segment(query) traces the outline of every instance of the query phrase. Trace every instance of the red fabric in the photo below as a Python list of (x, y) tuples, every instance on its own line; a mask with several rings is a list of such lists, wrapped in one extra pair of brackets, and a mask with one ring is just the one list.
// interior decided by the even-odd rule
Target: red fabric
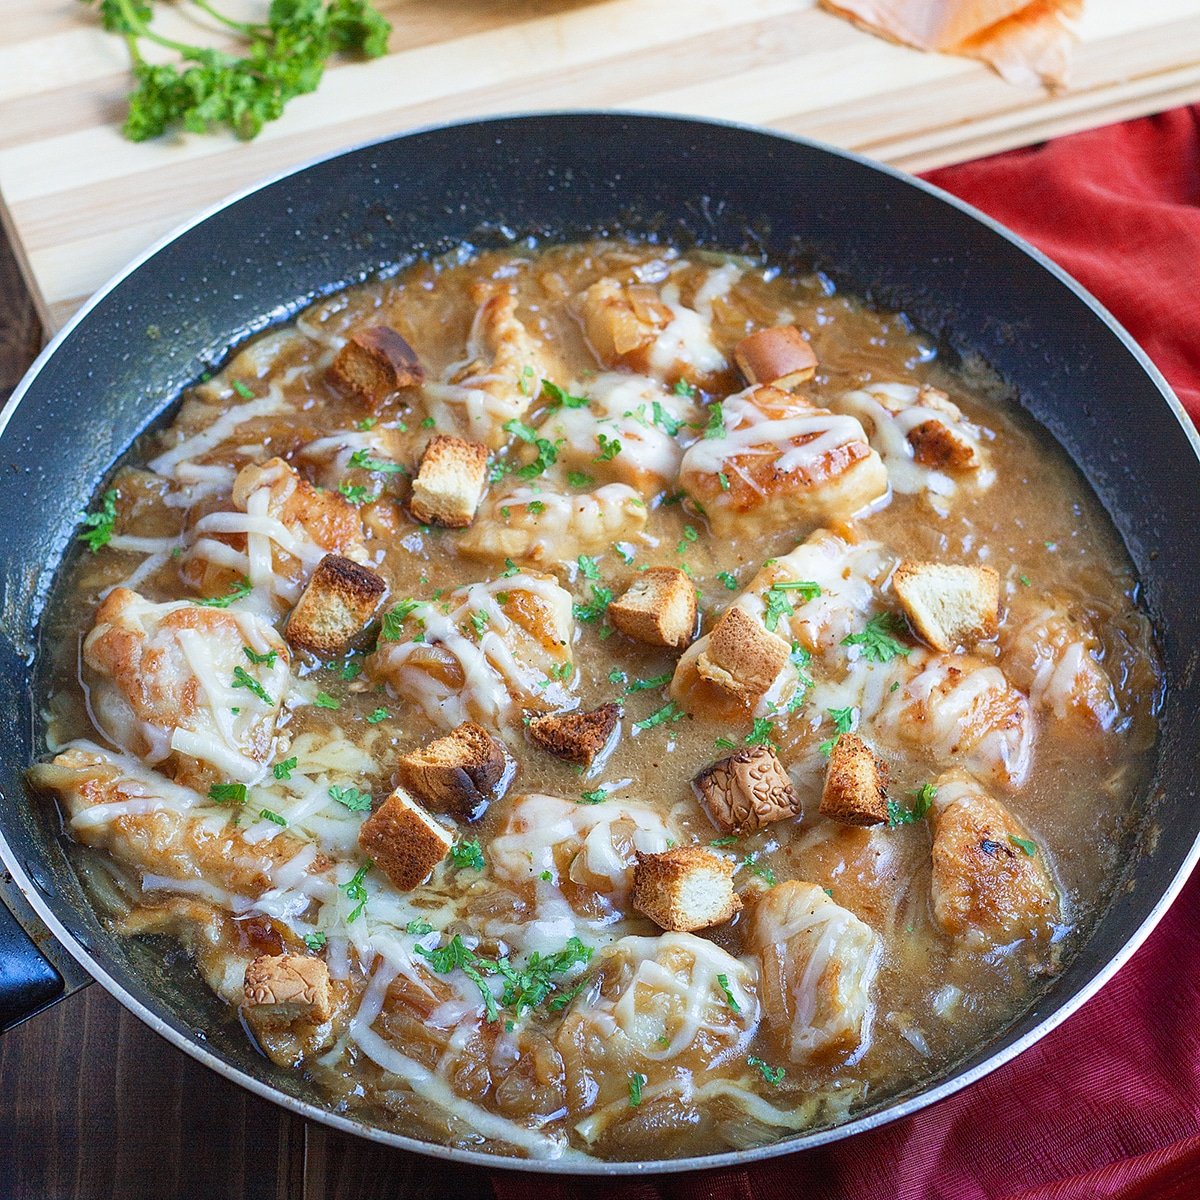
[[(905, 1120), (826, 1148), (783, 1157), (748, 1168), (636, 1179), (558, 1179), (503, 1173), (492, 1176), (497, 1200), (916, 1200), (1194, 1200), (1200, 1196), (1200, 940), (1200, 882), (1197, 875), (1137, 955), (1095, 999), (1032, 1049), (968, 1090)], [(1195, 419), (1200, 417), (1200, 106), (1073, 136), (1040, 146), (933, 172), (930, 180), (981, 208), (1033, 242), (1088, 287), (1132, 333), (1171, 382)]]

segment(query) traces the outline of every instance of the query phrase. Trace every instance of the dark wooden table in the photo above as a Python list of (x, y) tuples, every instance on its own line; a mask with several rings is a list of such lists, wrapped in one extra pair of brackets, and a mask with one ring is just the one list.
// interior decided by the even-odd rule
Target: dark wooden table
[[(0, 1200), (168, 1200), (203, 1196), (207, 1200), (364, 1200), (368, 1198), (463, 1200), (494, 1196), (486, 1173), (371, 1145), (324, 1129), (254, 1096), (204, 1068), (147, 1029), (95, 984), (0, 1038)], [(34, 311), (7, 243), (0, 233), (0, 404), (7, 398), (38, 350), (41, 336)]]

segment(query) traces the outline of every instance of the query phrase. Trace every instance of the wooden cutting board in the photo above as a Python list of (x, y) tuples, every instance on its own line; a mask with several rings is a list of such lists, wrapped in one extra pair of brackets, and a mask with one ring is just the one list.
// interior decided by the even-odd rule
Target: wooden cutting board
[[(298, 100), (252, 144), (224, 137), (185, 136), (135, 146), (119, 136), (128, 79), (124, 44), (99, 30), (94, 13), (74, 0), (4, 0), (0, 45), (0, 210), (48, 331), (60, 326), (85, 297), (146, 246), (218, 198), (299, 162), (368, 138), (471, 115), (549, 108), (617, 107), (715, 116), (766, 125), (828, 141), (917, 171), (1200, 99), (1200, 0), (1087, 0), (1070, 90), (1059, 95), (1008, 85), (975, 61), (916, 52), (874, 38), (802, 0), (386, 0), (380, 5), (395, 26), (389, 56), (369, 63), (336, 66), (316, 93)], [(163, 31), (187, 33), (186, 17), (164, 5)]]

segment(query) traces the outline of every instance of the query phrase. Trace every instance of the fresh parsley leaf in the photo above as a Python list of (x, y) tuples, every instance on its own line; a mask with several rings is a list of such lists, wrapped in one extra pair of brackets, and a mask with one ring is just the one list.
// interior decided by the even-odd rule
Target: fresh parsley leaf
[(647, 730), (668, 722), (676, 722), (682, 719), (687, 714), (672, 701), (671, 701), (643, 720), (634, 724), (633, 729), (640, 732)]
[(541, 395), (553, 407), (565, 407), (571, 409), (585, 408), (591, 400), (585, 396), (573, 395), (548, 380), (543, 380)]
[(853, 706), (827, 709), (827, 713), (834, 723), (837, 734), (849, 733), (854, 728), (854, 714), (855, 710)]
[(243, 783), (219, 783), (211, 785), (208, 791), (208, 798), (218, 804), (224, 806), (243, 805), (247, 798), (247, 786)]
[(749, 869), (753, 874), (761, 878), (770, 886), (775, 886), (777, 882), (776, 876), (771, 868), (757, 863), (758, 851), (746, 856), (739, 865), (739, 868)]
[(1022, 573), (1018, 577), (1020, 582), (1023, 586), (1027, 587), (1031, 586), (1031, 582), (1027, 575)]
[(435, 427), (436, 423), (433, 417), (425, 417), (420, 423), (420, 428), (424, 429), (433, 428)]
[(431, 969), (443, 975), (459, 968), (473, 982), (480, 992), (488, 1022), (495, 1022), (498, 1018), (498, 1009), (494, 995), (484, 979), (484, 974), (493, 975), (497, 973), (496, 964), (480, 957), (464, 945), (460, 935), (455, 934), (445, 946), (430, 950), (419, 945), (413, 948), (429, 961)]
[(644, 680), (636, 680), (627, 686), (626, 693), (631, 694), (646, 690), (652, 690), (663, 687), (670, 683), (673, 677), (672, 673), (666, 673), (659, 676)]
[(469, 618), (471, 624), (477, 637), (481, 638), (487, 629), (490, 619), (490, 614), (482, 610), (475, 610), (470, 613)]
[(364, 485), (351, 485), (344, 481), (338, 485), (338, 492), (352, 504), (358, 506), (364, 504), (370, 497), (370, 490)]
[(352, 923), (362, 914), (367, 905), (369, 897), (364, 881), (365, 877), (373, 862), (368, 859), (347, 883), (339, 885), (339, 889), (346, 895), (348, 899), (356, 903), (356, 906), (347, 918), (347, 924)]
[(781, 1083), (787, 1073), (784, 1067), (772, 1067), (763, 1060), (755, 1056), (748, 1056), (746, 1064), (759, 1070), (764, 1080), (769, 1083), (776, 1086)]
[(539, 515), (546, 510), (546, 504), (540, 500), (534, 500), (529, 502), (526, 506), (528, 512), (533, 515)]
[(286, 819), (279, 814), (267, 808), (260, 809), (260, 817), (276, 824), (282, 827), (286, 827), (288, 823)]
[(719, 749), (737, 750), (737, 743), (722, 736), (716, 738), (714, 744)]
[(274, 706), (274, 701), (258, 681), (251, 676), (241, 665), (234, 667), (231, 688), (245, 688), (264, 703), (270, 706)]
[(366, 717), (366, 721), (370, 724), (377, 724), (388, 718), (390, 714), (386, 708), (379, 707), (374, 710)]
[(591, 791), (581, 793), (580, 800), (587, 804), (597, 804), (602, 802), (606, 799), (607, 791), (603, 786), (599, 788)]
[(321, 708), (331, 710), (336, 710), (340, 708), (340, 701), (321, 690), (316, 696), (314, 702), (315, 706)]
[(499, 1001), (503, 1007), (512, 1009), (518, 1017), (527, 1009), (536, 1008), (557, 988), (553, 976), (564, 974), (576, 966), (586, 964), (594, 951), (572, 935), (562, 950), (546, 955), (534, 951), (522, 968), (514, 968), (505, 957), (497, 960), (496, 968), (507, 982)]
[(913, 803), (911, 808), (904, 808), (896, 801), (889, 798), (887, 805), (888, 827), (893, 828), (922, 820), (927, 814), (936, 798), (937, 790), (935, 786), (927, 782), (913, 794)]
[(707, 439), (723, 437), (726, 433), (723, 410), (723, 401), (714, 401), (709, 408), (709, 416), (702, 435)]
[(729, 491), (731, 486), (728, 476), (725, 472), (719, 472), (717, 477), (722, 491)]
[(612, 589), (593, 583), (591, 587), (592, 597), (588, 602), (576, 602), (573, 606), (573, 614), (577, 620), (588, 622), (603, 616), (613, 598)]
[(406, 932), (411, 935), (418, 936), (423, 936), (431, 932), (433, 927), (426, 920), (419, 918), (415, 918), (407, 923), (406, 928)]
[(478, 838), (467, 840), (461, 839), (450, 849), (450, 857), (456, 868), (465, 869), (484, 870), (485, 862), (481, 844)]
[(304, 935), (303, 941), (309, 950), (314, 952), (324, 947), (327, 941), (327, 936), (323, 931), (318, 931), (313, 933)]
[(413, 599), (407, 599), (396, 604), (384, 614), (381, 629), (381, 636), (383, 640), (392, 642), (400, 640), (402, 635), (402, 626), (405, 620), (420, 606), (421, 602)]
[(369, 811), (371, 806), (371, 795), (354, 787), (344, 787), (332, 786), (328, 788), (328, 793), (332, 799), (353, 812), (360, 812)]
[(597, 462), (606, 462), (615, 459), (621, 452), (621, 442), (615, 438), (611, 439), (601, 432), (597, 437), (599, 453), (592, 461)]
[(573, 487), (585, 487), (594, 482), (593, 477), (583, 472), (575, 471), (569, 471), (567, 475), (568, 484)]
[(355, 429), (358, 431), (368, 431), (374, 427), (378, 422), (378, 418), (374, 416), (369, 416), (355, 423)]
[(905, 631), (905, 623), (899, 615), (891, 612), (881, 612), (870, 618), (864, 630), (843, 638), (841, 644), (845, 646), (860, 646), (862, 658), (868, 662), (886, 663), (898, 656), (908, 655), (911, 651), (891, 635)]
[(690, 398), (696, 396), (696, 388), (683, 378), (679, 378), (676, 382), (673, 388), (673, 393), (678, 396)]
[(408, 474), (407, 469), (401, 464), (372, 457), (369, 451), (364, 448), (354, 451), (349, 461), (349, 466), (385, 474)]
[(709, 845), (713, 847), (723, 847), (735, 844), (738, 840), (738, 836), (730, 834), (710, 841)]
[(717, 577), (727, 590), (734, 591), (738, 590), (738, 580), (731, 572), (724, 571), (718, 573)]
[(647, 1077), (639, 1072), (630, 1072), (628, 1086), (630, 1107), (637, 1107), (641, 1104), (643, 1088), (647, 1081)]
[(231, 585), (225, 597), (196, 599), (191, 602), (197, 605), (221, 609), (226, 609), (235, 602), (244, 598), (251, 593), (252, 587), (248, 578), (243, 577), (236, 583)]
[(717, 975), (717, 982), (723, 991), (728, 1005), (734, 1013), (740, 1014), (742, 1010), (730, 987), (728, 976), (722, 973)]
[(94, 512), (86, 513), (83, 518), (84, 531), (78, 535), (78, 540), (84, 542), (93, 554), (110, 542), (113, 532), (117, 515), (116, 504), (120, 494), (118, 489), (109, 489), (103, 493), (100, 499), (100, 507)]
[(272, 669), (276, 664), (278, 653), (277, 649), (261, 654), (257, 653), (247, 646), (243, 646), (243, 652), (252, 665), (264, 665)]
[(760, 744), (773, 745), (772, 736), (772, 721), (768, 718), (760, 717), (754, 719), (751, 732), (744, 739), (746, 745), (755, 745)]
[(659, 401), (655, 400), (652, 405), (654, 423), (660, 427), (667, 436), (672, 437), (676, 436), (685, 423), (673, 417), (662, 405)]
[(254, 398), (254, 392), (246, 383), (240, 380), (235, 380), (231, 385), (236, 394), (242, 398), (248, 400)]
[(274, 779), (284, 781), (291, 779), (291, 772), (297, 768), (298, 762), (298, 758), (294, 756), (276, 763), (272, 767)]
[(600, 579), (600, 573), (597, 558), (593, 556), (580, 555), (577, 559), (577, 563), (582, 574), (586, 579), (595, 581)]
[(634, 561), (635, 551), (633, 547), (628, 543), (614, 543), (612, 547), (613, 549), (626, 565), (630, 565)]
[(1031, 857), (1035, 856), (1037, 849), (1036, 843), (1030, 840), (1019, 837), (1015, 835), (1009, 835), (1010, 842), (1019, 847), (1027, 856)]

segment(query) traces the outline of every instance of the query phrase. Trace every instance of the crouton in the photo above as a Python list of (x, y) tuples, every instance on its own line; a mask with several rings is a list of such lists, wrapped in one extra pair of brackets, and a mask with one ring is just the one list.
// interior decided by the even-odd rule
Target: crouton
[(372, 570), (340, 555), (329, 554), (322, 558), (287, 621), (283, 635), (292, 646), (325, 658), (336, 657), (346, 653), (369, 624), (387, 590), (385, 581)]
[(477, 724), (465, 722), (446, 735), (401, 757), (397, 764), (397, 778), (404, 787), (435, 812), (452, 814), (470, 820), (479, 817), (490, 801), (498, 798), (499, 792), (509, 773), (509, 763), (502, 744), (486, 730)]
[(734, 861), (698, 846), (677, 846), (659, 853), (637, 853), (631, 905), (665, 930), (690, 932), (723, 923), (740, 910), (742, 901), (733, 891)]
[(388, 326), (381, 325), (354, 332), (337, 354), (330, 368), (330, 375), (336, 383), (360, 402), (374, 410), (378, 409), (389, 395), (402, 388), (419, 385), (424, 382), (425, 372), (413, 348), (396, 330)]
[(640, 573), (622, 596), (608, 606), (608, 617), (614, 627), (635, 640), (648, 644), (679, 649), (690, 643), (695, 632), (697, 605), (695, 586), (681, 569), (671, 566), (654, 566)]
[(756, 331), (738, 342), (734, 350), (735, 361), (748, 383), (770, 385), (788, 391), (812, 379), (817, 368), (817, 359), (809, 343), (794, 325), (786, 325)]
[(418, 521), (454, 528), (462, 528), (471, 524), (482, 495), (486, 479), (488, 451), (484, 445), (452, 436), (437, 435), (429, 443), (422, 457), (417, 475), (413, 482), (410, 510)]
[(243, 986), (244, 1004), (255, 1009), (254, 1018), (276, 1024), (286, 1024), (302, 1019), (318, 1024), (329, 1019), (332, 1014), (330, 975), (326, 963), (321, 959), (304, 955), (260, 955), (246, 967)]
[(454, 842), (454, 834), (438, 822), (406, 793), (403, 788), (397, 787), (360, 827), (358, 841), (360, 847), (400, 890), (411, 890), (426, 880), (434, 869), (448, 854)]
[(712, 823), (724, 833), (750, 832), (799, 814), (801, 803), (787, 773), (771, 747), (760, 744), (740, 750), (734, 754), (711, 765), (694, 778), (693, 786)]
[(531, 717), (526, 727), (529, 738), (539, 748), (556, 757), (575, 765), (589, 766), (609, 745), (618, 727), (621, 714), (620, 706), (612, 701), (588, 712), (540, 715)]
[(988, 567), (933, 563), (905, 559), (898, 565), (892, 576), (893, 589), (915, 631), (930, 647), (943, 652), (951, 652), (960, 647), (969, 648), (977, 642), (996, 636), (998, 628), (999, 602), (999, 578), (996, 571)]
[(746, 696), (758, 696), (766, 693), (789, 659), (790, 645), (784, 639), (769, 631), (744, 609), (735, 605), (726, 609), (709, 634), (707, 644), (696, 660), (696, 668), (701, 677), (734, 694)]
[(970, 470), (980, 466), (981, 460), (978, 452), (973, 444), (943, 421), (931, 418), (908, 431), (907, 438), (913, 450), (915, 460), (922, 465), (939, 470)]
[(819, 812), (823, 815), (846, 825), (867, 826), (883, 823), (887, 820), (886, 766), (857, 734), (845, 733), (838, 737), (831, 750)]

